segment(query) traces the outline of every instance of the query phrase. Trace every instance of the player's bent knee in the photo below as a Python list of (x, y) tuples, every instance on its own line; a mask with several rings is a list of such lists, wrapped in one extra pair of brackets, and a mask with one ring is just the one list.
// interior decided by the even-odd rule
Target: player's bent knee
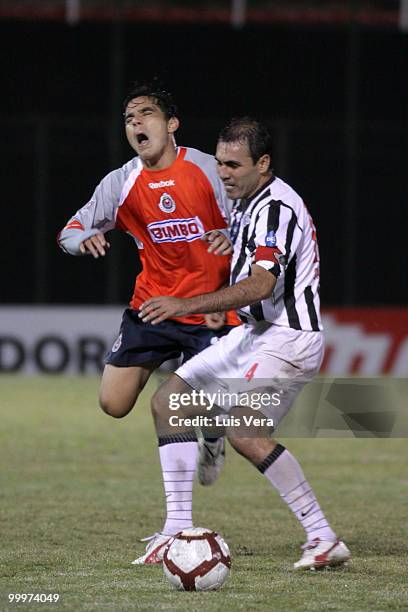
[(122, 404), (108, 397), (100, 396), (99, 403), (101, 408), (106, 414), (115, 418), (122, 418), (126, 416), (132, 409), (134, 404), (130, 404), (127, 402)]

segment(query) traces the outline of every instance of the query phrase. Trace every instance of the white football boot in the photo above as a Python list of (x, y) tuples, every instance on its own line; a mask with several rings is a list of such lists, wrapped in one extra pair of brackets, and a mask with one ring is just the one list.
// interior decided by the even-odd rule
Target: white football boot
[(350, 551), (342, 541), (338, 540), (334, 542), (322, 541), (317, 537), (315, 540), (308, 542), (302, 546), (303, 554), (300, 560), (294, 564), (294, 570), (312, 570), (330, 567), (338, 566), (343, 564), (350, 559), (351, 555)]
[(147, 551), (143, 555), (135, 559), (131, 564), (158, 564), (162, 563), (164, 553), (167, 545), (172, 538), (172, 536), (165, 535), (160, 533), (156, 533), (151, 536), (142, 539), (141, 541), (148, 541), (145, 551)]
[(225, 438), (221, 437), (212, 442), (206, 440), (202, 437), (198, 435), (199, 455), (197, 465), (197, 475), (199, 483), (205, 486), (213, 484), (218, 477), (223, 467), (225, 459)]

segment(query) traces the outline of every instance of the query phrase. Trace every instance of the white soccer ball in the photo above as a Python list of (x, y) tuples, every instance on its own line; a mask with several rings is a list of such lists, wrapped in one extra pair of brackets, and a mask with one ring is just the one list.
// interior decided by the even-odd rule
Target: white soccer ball
[(229, 573), (231, 565), (230, 552), (227, 544), (220, 535), (205, 528), (192, 528), (183, 531), (172, 538), (164, 553), (163, 562), (164, 573), (172, 585), (178, 590), (191, 591), (206, 591), (219, 589), (225, 581)]

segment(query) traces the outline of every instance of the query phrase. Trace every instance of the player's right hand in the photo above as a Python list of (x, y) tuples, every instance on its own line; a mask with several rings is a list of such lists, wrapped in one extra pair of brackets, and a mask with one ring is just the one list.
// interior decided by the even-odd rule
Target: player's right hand
[(99, 233), (92, 236), (86, 240), (79, 246), (81, 253), (85, 254), (89, 253), (95, 258), (99, 258), (99, 256), (105, 256), (106, 252), (110, 248), (110, 244), (107, 242), (103, 233)]

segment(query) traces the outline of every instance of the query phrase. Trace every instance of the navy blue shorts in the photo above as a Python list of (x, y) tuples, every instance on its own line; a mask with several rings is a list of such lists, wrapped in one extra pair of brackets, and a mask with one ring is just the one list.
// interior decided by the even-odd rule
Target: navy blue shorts
[(138, 316), (138, 311), (128, 308), (124, 312), (118, 337), (105, 358), (105, 363), (119, 367), (160, 365), (165, 361), (182, 357), (183, 363), (210, 345), (213, 339), (226, 335), (234, 326), (225, 326), (216, 331), (208, 329), (205, 325), (184, 324), (176, 321), (168, 320), (158, 324), (144, 323)]

